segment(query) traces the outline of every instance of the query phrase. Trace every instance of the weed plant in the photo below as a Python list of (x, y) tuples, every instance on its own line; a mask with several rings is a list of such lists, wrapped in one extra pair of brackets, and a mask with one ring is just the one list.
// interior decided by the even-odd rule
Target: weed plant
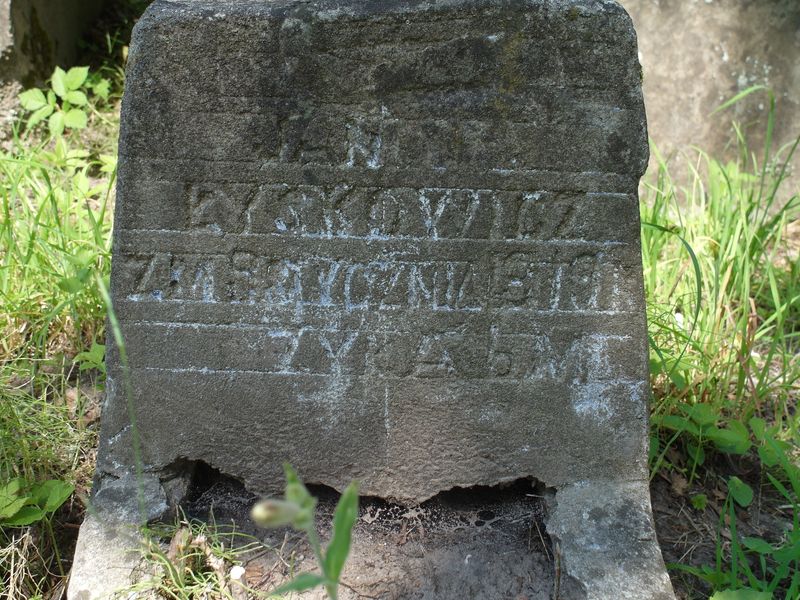
[[(726, 478), (727, 497), (720, 515), (715, 564), (699, 568), (676, 566), (703, 579), (722, 598), (733, 600), (779, 598), (794, 600), (800, 595), (800, 540), (797, 536), (800, 492), (799, 444), (796, 407), (800, 369), (798, 357), (800, 305), (799, 260), (786, 249), (786, 227), (800, 216), (798, 196), (783, 189), (787, 165), (798, 143), (782, 148), (775, 159), (770, 155), (775, 99), (771, 96), (765, 149), (760, 158), (750, 154), (743, 131), (734, 126), (740, 150), (740, 160), (724, 164), (700, 151), (690, 167), (689, 187), (678, 188), (659, 154), (656, 176), (646, 188), (641, 208), (644, 274), (650, 329), (651, 362), (654, 396), (651, 454), (652, 475), (664, 467), (682, 471), (690, 484), (706, 465), (708, 452), (740, 456), (757, 451), (762, 469), (762, 483), (780, 496), (790, 514), (783, 539), (738, 538), (736, 507), (747, 508), (754, 498), (751, 486), (737, 477)], [(671, 447), (686, 458), (679, 466), (666, 460)], [(724, 105), (725, 108), (745, 95), (766, 90), (753, 87)], [(696, 509), (705, 508), (705, 497), (692, 498)], [(727, 545), (723, 533), (732, 540)]]
[[(62, 483), (61, 488), (86, 492), (91, 478), (95, 432), (87, 426), (86, 416), (97, 396), (92, 390), (101, 378), (105, 309), (99, 289), (109, 272), (112, 193), (116, 168), (115, 155), (106, 153), (116, 135), (116, 99), (108, 96), (108, 83), (81, 70), (71, 87), (82, 90), (71, 98), (83, 116), (51, 127), (48, 119), (35, 119), (25, 127), (22, 121), (14, 126), (0, 153), (0, 389), (0, 488), (7, 489), (9, 484), (20, 488), (7, 499), (5, 513), (17, 506), (16, 512), (0, 520), (0, 598), (33, 598), (63, 587), (68, 559), (58, 550), (63, 541), (57, 520), (70, 518), (81, 509), (74, 497), (59, 511), (52, 501), (44, 509), (34, 492), (48, 479)], [(51, 89), (27, 95), (28, 100), (55, 94)], [(84, 117), (89, 128), (71, 127)], [(85, 81), (92, 81), (102, 93), (95, 94)], [(21, 518), (34, 515), (36, 507), (43, 509), (36, 519)], [(33, 114), (45, 108), (28, 103)], [(47, 106), (55, 115), (63, 106)]]
[(243, 598), (267, 598), (272, 596), (246, 586), (242, 563), (250, 557), (272, 551), (255, 538), (241, 533), (231, 528), (182, 518), (177, 524), (157, 526), (144, 531), (145, 543), (142, 549), (144, 559), (149, 568), (150, 573), (126, 590), (120, 590), (120, 597), (155, 597), (179, 600), (193, 600), (200, 597), (209, 600), (239, 600)]

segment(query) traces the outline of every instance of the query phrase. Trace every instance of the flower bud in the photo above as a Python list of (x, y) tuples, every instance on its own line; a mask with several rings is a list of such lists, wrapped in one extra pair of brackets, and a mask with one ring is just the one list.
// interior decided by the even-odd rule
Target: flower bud
[(251, 517), (255, 523), (262, 527), (271, 528), (294, 524), (301, 511), (300, 506), (296, 503), (283, 500), (273, 499), (264, 499), (255, 504), (251, 511)]

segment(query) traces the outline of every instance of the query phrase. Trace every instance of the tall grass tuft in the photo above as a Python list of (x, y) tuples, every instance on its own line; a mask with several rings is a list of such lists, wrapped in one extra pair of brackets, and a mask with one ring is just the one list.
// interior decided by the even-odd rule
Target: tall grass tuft
[[(99, 288), (109, 276), (111, 213), (117, 158), (97, 152), (102, 145), (77, 132), (49, 138), (40, 130), (21, 132), (16, 126), (0, 153), (0, 486), (17, 479), (31, 485), (51, 479), (74, 484), (81, 494), (87, 493), (92, 474), (96, 434), (85, 411), (91, 406), (96, 419), (98, 393), (94, 387), (102, 370), (102, 343), (106, 310)], [(82, 511), (78, 497), (73, 497), (66, 505), (28, 526), (5, 526), (0, 518), (0, 598), (59, 597), (66, 582), (65, 573), (73, 531), (61, 525), (78, 518)], [(104, 138), (112, 140), (117, 117), (108, 104), (102, 116), (92, 107), (93, 135), (105, 130)]]
[(787, 226), (800, 215), (800, 199), (785, 188), (786, 168), (798, 142), (783, 149), (774, 160), (769, 153), (774, 115), (774, 101), (768, 119), (766, 149), (760, 159), (749, 153), (743, 132), (736, 128), (740, 151), (740, 160), (723, 164), (698, 149), (696, 161), (689, 163), (690, 180), (687, 187), (678, 187), (656, 149), (658, 168), (654, 180), (646, 184), (641, 207), (644, 272), (652, 350), (651, 362), (657, 414), (670, 411), (675, 401), (712, 404), (720, 412), (745, 420), (757, 412), (786, 413), (788, 397), (796, 395), (800, 364), (795, 355), (800, 337), (800, 285), (797, 280), (799, 258), (786, 247)]

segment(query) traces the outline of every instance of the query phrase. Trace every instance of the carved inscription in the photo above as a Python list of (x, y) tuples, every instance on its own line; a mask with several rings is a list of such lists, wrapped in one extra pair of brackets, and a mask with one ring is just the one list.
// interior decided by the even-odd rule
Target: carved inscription
[[(485, 333), (392, 331), (321, 329), (310, 327), (274, 329), (252, 325), (246, 344), (242, 340), (242, 328), (189, 324), (174, 324), (142, 322), (130, 327), (131, 340), (140, 343), (166, 336), (187, 343), (184, 355), (174, 362), (154, 361), (145, 356), (131, 355), (146, 368), (154, 370), (227, 371), (236, 363), (238, 370), (286, 376), (309, 375), (364, 377), (461, 379), (472, 380), (503, 378), (524, 381), (536, 380), (577, 386), (599, 382), (634, 381), (633, 377), (612, 360), (624, 356), (624, 348), (630, 336), (600, 333), (588, 334), (576, 333), (556, 342), (544, 329), (533, 333), (501, 333), (492, 327)], [(201, 349), (213, 341), (213, 354)], [(605, 352), (599, 357), (591, 351)]]
[(439, 311), (480, 312), (488, 309), (536, 311), (618, 313), (630, 309), (630, 297), (623, 270), (607, 262), (605, 252), (580, 254), (568, 263), (548, 262), (538, 255), (521, 252), (482, 261), (424, 261), (380, 260), (364, 262), (318, 258), (299, 259), (268, 257), (239, 252), (230, 256), (182, 255), (163, 253), (128, 258), (126, 268), (130, 278), (128, 299), (136, 301), (189, 301), (213, 303), (221, 302), (309, 307), (332, 307), (343, 310), (421, 309)]
[(626, 194), (586, 194), (458, 188), (367, 187), (344, 184), (332, 186), (273, 184), (269, 185), (235, 184), (191, 184), (181, 200), (187, 202), (189, 217), (187, 228), (191, 230), (207, 230), (220, 233), (293, 235), (324, 238), (403, 239), (553, 240), (589, 240), (610, 242), (626, 240), (627, 229), (620, 227), (617, 217), (620, 212), (635, 206), (636, 199)]
[[(283, 485), (279, 464), (288, 459), (310, 480), (334, 486), (359, 478), (367, 494), (420, 502), (443, 490), (533, 476), (552, 485), (629, 472), (646, 436), (646, 324), (643, 314), (637, 185), (648, 156), (634, 40), (623, 12), (614, 3), (576, 2), (320, 4), (197, 0), (183, 3), (155, 2), (137, 30), (123, 106), (111, 293), (125, 340), (135, 408), (144, 437), (169, 425), (169, 432), (145, 440), (143, 460), (154, 473), (179, 457), (205, 461), (256, 490), (274, 492)], [(111, 356), (105, 430), (117, 435), (129, 419), (119, 357)], [(105, 470), (114, 475), (117, 463), (134, 464), (119, 442), (106, 452)]]

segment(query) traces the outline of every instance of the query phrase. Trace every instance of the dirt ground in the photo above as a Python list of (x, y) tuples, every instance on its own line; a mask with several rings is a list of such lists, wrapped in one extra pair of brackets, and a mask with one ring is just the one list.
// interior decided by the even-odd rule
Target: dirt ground
[[(549, 600), (554, 588), (554, 571), (551, 548), (544, 529), (544, 508), (542, 494), (528, 482), (520, 481), (503, 489), (477, 488), (444, 493), (417, 507), (407, 508), (372, 498), (361, 498), (359, 518), (354, 531), (352, 550), (342, 577), (343, 584), (339, 597), (343, 600), (381, 599), (386, 600), (462, 600), (468, 598), (500, 598), (518, 600)], [(212, 509), (218, 523), (233, 518), (244, 532), (255, 534), (275, 551), (259, 553), (245, 563), (245, 580), (250, 587), (266, 591), (286, 582), (293, 573), (316, 569), (313, 552), (300, 534), (288, 530), (260, 531), (248, 523), (247, 512), (253, 498), (229, 483), (220, 482), (189, 503), (187, 510), (190, 515), (206, 518)], [(323, 545), (328, 539), (337, 495), (326, 487), (311, 490), (319, 499), (318, 522)], [(326, 597), (320, 589), (296, 597), (317, 600)]]

